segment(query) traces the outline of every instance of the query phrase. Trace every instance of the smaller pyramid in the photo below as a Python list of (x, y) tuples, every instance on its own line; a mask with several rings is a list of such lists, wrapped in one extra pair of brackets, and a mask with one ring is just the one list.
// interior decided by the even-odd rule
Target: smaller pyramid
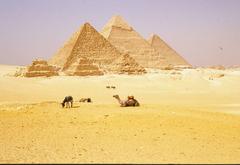
[(47, 61), (43, 60), (34, 60), (30, 66), (28, 66), (26, 72), (24, 74), (25, 77), (46, 77), (57, 76), (58, 74), (58, 68), (54, 67), (55, 66), (48, 65)]
[(105, 74), (99, 69), (99, 67), (88, 59), (83, 57), (79, 57), (65, 72), (67, 75), (72, 76), (97, 76)]
[(124, 54), (124, 55), (120, 57), (116, 60), (114, 61), (113, 70), (115, 70), (115, 72), (119, 74), (123, 74), (128, 73), (126, 74), (133, 75), (142, 74), (146, 73), (146, 72), (145, 68), (144, 68), (137, 63), (134, 59), (127, 54)]
[(168, 64), (174, 66), (185, 66), (190, 67), (191, 65), (182, 57), (173, 49), (157, 35), (153, 34), (148, 41), (152, 47), (156, 49), (159, 53), (163, 55), (166, 60), (167, 62), (168, 60)]

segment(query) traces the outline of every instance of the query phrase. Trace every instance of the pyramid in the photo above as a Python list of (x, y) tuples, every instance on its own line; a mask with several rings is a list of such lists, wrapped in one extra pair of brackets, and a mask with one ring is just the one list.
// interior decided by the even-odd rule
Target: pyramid
[(46, 77), (57, 76), (58, 74), (58, 69), (56, 67), (48, 65), (47, 61), (43, 60), (34, 60), (30, 66), (28, 66), (26, 72), (24, 74), (25, 77), (42, 77), (40, 76)]
[[(116, 60), (124, 55), (121, 53), (108, 41), (99, 33), (88, 23), (85, 23), (80, 29), (79, 31), (73, 34), (69, 41), (65, 43), (65, 44), (51, 60), (50, 58), (50, 63), (54, 65), (56, 65), (62, 67), (62, 71), (66, 72), (70, 72), (67, 70), (73, 70), (71, 69), (77, 66), (75, 65), (81, 64), (81, 60), (79, 59), (86, 59), (88, 60), (90, 65), (94, 64), (96, 66), (102, 71), (105, 73), (118, 73), (118, 71), (112, 68), (118, 63), (115, 63), (120, 61)], [(141, 70), (143, 68), (139, 65), (137, 69)], [(79, 72), (79, 70), (82, 67), (77, 67)]]
[(126, 23), (121, 16), (113, 16), (110, 20), (104, 27), (101, 33), (108, 41), (117, 48), (120, 52), (128, 54), (132, 57), (141, 65), (146, 68), (160, 68), (164, 66), (168, 65), (168, 63), (164, 57), (163, 55), (162, 55), (157, 51), (142, 37), (130, 26)]
[(78, 60), (74, 62), (68, 69), (65, 73), (68, 75), (73, 76), (94, 76), (103, 75), (103, 73), (99, 68), (98, 66), (94, 64), (86, 58), (81, 57), (77, 59)]
[(156, 35), (152, 35), (148, 41), (151, 45), (154, 48), (160, 53), (164, 56), (169, 63), (169, 65), (176, 66), (190, 66), (188, 67), (192, 66), (182, 57), (174, 50), (165, 42), (158, 36)]

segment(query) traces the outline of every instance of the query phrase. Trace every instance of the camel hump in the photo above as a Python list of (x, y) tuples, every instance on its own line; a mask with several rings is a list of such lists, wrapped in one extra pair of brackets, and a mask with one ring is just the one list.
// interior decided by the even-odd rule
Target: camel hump
[(68, 102), (73, 101), (73, 97), (71, 96), (67, 96), (65, 97), (63, 102)]

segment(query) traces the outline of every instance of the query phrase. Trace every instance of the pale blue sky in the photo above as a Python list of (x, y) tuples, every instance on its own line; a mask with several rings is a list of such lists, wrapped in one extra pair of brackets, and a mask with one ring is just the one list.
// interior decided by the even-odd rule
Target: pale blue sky
[(159, 35), (188, 61), (195, 66), (201, 66), (222, 64), (223, 65), (235, 65), (240, 64), (240, 0), (87, 0), (0, 0), (0, 64), (12, 64), (23, 65), (30, 64), (33, 59), (38, 58), (48, 59), (56, 52), (71, 35), (74, 32), (85, 22), (90, 22), (99, 32), (112, 15), (120, 15), (137, 31), (144, 37), (148, 38), (150, 34), (155, 33)]

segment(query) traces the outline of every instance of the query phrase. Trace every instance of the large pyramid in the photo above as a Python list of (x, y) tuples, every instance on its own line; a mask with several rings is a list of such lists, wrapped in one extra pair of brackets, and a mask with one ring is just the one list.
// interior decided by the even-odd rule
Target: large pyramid
[(162, 55), (157, 51), (142, 37), (130, 26), (125, 22), (121, 16), (113, 16), (110, 20), (105, 26), (102, 31), (101, 34), (117, 48), (120, 52), (128, 54), (132, 57), (141, 65), (146, 68), (161, 68), (168, 65), (168, 63), (163, 55)]
[(170, 65), (175, 66), (186, 66), (190, 67), (191, 65), (182, 57), (166, 43), (158, 36), (156, 35), (152, 35), (148, 41), (154, 49), (155, 48), (160, 54), (164, 55), (164, 56), (169, 63)]
[[(59, 51), (49, 62), (54, 65), (60, 66), (64, 72), (69, 73), (73, 72), (68, 70), (73, 70), (73, 68), (78, 68), (78, 74), (81, 67), (78, 65), (81, 65), (81, 60), (84, 59), (88, 61), (89, 65), (97, 67), (100, 70), (105, 73), (118, 73), (122, 72), (122, 69), (117, 70), (113, 67), (120, 63), (119, 59), (124, 55), (118, 51), (115, 47), (100, 34), (88, 23), (85, 23), (80, 29), (79, 31), (75, 33), (70, 39)], [(137, 64), (135, 60), (131, 64), (132, 66), (137, 67), (136, 70), (142, 71), (141, 73), (145, 72), (144, 68)]]

